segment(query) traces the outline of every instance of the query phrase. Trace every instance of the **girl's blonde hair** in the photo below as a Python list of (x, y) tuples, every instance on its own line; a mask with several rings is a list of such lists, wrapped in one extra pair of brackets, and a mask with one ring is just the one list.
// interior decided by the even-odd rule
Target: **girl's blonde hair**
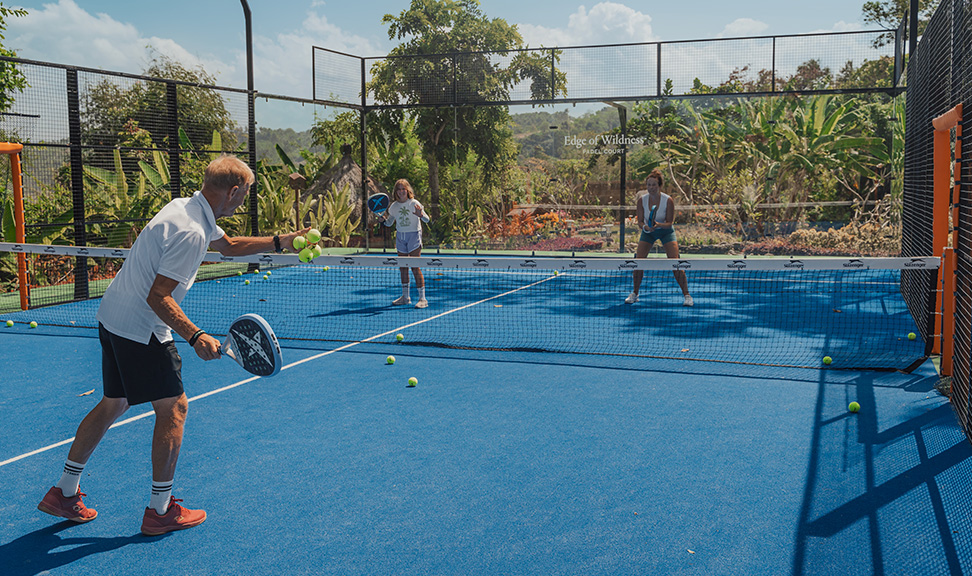
[(394, 189), (397, 189), (399, 185), (403, 185), (407, 192), (407, 197), (411, 199), (415, 198), (413, 189), (409, 182), (404, 178), (396, 181), (393, 191), (394, 196)]

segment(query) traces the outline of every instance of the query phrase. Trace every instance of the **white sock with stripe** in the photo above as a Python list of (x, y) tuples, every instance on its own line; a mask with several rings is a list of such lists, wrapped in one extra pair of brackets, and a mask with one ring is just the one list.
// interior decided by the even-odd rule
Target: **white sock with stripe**
[(160, 515), (164, 515), (167, 511), (172, 491), (173, 481), (161, 482), (153, 481), (150, 503), (149, 507), (154, 509)]
[(79, 484), (81, 475), (86, 464), (74, 462), (68, 459), (65, 463), (61, 479), (56, 485), (60, 489), (65, 497), (71, 497), (77, 495), (79, 491)]

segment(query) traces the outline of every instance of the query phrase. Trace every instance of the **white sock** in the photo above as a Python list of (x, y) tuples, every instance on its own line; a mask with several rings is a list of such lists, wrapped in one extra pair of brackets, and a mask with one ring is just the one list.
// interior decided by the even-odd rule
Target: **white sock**
[(61, 479), (56, 486), (61, 489), (62, 493), (65, 497), (71, 497), (77, 495), (79, 491), (79, 484), (81, 475), (86, 464), (74, 462), (68, 459), (65, 463)]
[(167, 511), (169, 505), (172, 489), (173, 481), (162, 482), (153, 481), (150, 503), (149, 507), (154, 509), (160, 515), (164, 515)]
[(422, 286), (417, 288), (418, 290), (418, 296), (419, 300), (423, 300), (426, 298), (425, 293), (425, 287), (424, 285)]
[(407, 284), (402, 284), (402, 297), (408, 299), (410, 299), (410, 284), (405, 283)]

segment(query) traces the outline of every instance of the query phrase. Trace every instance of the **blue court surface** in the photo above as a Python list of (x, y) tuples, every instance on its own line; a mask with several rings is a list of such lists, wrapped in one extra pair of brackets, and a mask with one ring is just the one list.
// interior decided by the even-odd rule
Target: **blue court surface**
[[(792, 575), (875, 574), (927, 575), (972, 573), (972, 454), (947, 401), (932, 388), (939, 379), (929, 362), (910, 373), (786, 368), (574, 354), (477, 351), (377, 343), (357, 344), (336, 352), (284, 347), (285, 369), (275, 378), (252, 380), (231, 361), (201, 362), (180, 339), (190, 411), (173, 494), (190, 507), (207, 509), (209, 519), (199, 527), (151, 539), (138, 533), (151, 488), (149, 449), (153, 419), (145, 406), (134, 406), (107, 435), (87, 465), (81, 485), (99, 518), (83, 526), (62, 522), (35, 509), (45, 491), (58, 480), (76, 425), (101, 397), (99, 344), (93, 329), (0, 327), (0, 487), (0, 573), (9, 576), (48, 574), (623, 575)], [(856, 416), (846, 410), (853, 399), (863, 406)]]

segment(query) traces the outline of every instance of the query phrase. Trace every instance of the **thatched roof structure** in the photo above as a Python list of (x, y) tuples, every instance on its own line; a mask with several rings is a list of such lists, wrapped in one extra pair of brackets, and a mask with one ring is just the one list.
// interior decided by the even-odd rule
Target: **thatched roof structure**
[[(349, 187), (351, 200), (354, 206), (354, 218), (360, 218), (362, 207), (362, 168), (352, 159), (349, 146), (341, 150), (345, 153), (338, 164), (320, 176), (306, 189), (301, 193), (302, 200), (314, 195), (319, 201), (331, 190), (332, 183), (339, 191), (346, 186)], [(365, 198), (377, 193), (387, 193), (382, 185), (369, 176), (366, 183), (367, 190), (364, 194)]]

